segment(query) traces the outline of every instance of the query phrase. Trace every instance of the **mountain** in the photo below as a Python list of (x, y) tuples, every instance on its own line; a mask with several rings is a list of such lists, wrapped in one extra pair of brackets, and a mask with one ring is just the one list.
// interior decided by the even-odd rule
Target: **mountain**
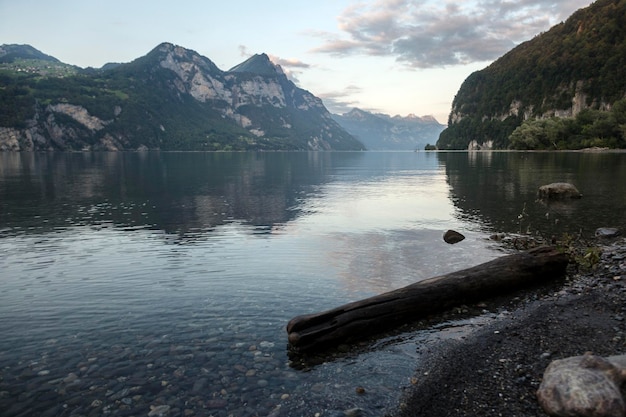
[(57, 63), (61, 62), (57, 59), (45, 54), (29, 45), (4, 44), (0, 46), (0, 63), (11, 63), (19, 59), (33, 59)]
[(370, 150), (410, 150), (423, 149), (428, 144), (434, 144), (445, 126), (438, 123), (434, 117), (430, 116), (419, 117), (412, 114), (406, 117), (396, 116), (390, 116), (378, 113), (374, 114), (354, 107), (350, 112), (341, 115), (333, 114), (333, 118), (347, 131), (359, 140)]
[(0, 66), (0, 150), (124, 150), (133, 149), (200, 150), (361, 150), (365, 147), (336, 123), (319, 98), (296, 86), (265, 54), (257, 55), (228, 71), (222, 71), (209, 59), (191, 50), (165, 42), (145, 55), (129, 63), (107, 65), (100, 69), (77, 69), (74, 74), (51, 74), (41, 71), (42, 57), (24, 60), (28, 71), (8, 65)]
[(244, 62), (230, 69), (229, 72), (246, 73), (269, 76), (283, 76), (285, 75), (280, 66), (272, 63), (266, 54), (255, 54)]
[[(530, 40), (519, 45), (484, 69), (473, 73), (462, 84), (453, 102), (447, 128), (440, 136), (437, 145), (440, 149), (465, 149), (469, 147), (506, 148), (510, 146), (510, 136), (522, 123), (534, 120), (564, 119), (555, 123), (568, 125), (559, 129), (558, 139), (553, 140), (542, 138), (558, 147), (579, 147), (596, 139), (602, 139), (603, 133), (585, 137), (585, 120), (568, 121), (581, 116), (605, 117), (602, 112), (608, 112), (620, 101), (626, 97), (626, 79), (623, 75), (626, 64), (626, 0), (597, 0), (586, 8), (578, 10), (568, 19)], [(626, 144), (625, 139), (616, 137), (613, 143), (617, 146)], [(614, 123), (614, 131), (619, 130), (619, 123)], [(610, 134), (620, 136), (619, 131)]]

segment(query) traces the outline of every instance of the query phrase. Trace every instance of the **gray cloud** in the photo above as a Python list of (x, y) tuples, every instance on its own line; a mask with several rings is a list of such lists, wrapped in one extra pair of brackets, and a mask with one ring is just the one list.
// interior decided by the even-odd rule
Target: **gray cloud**
[(289, 79), (291, 79), (294, 83), (299, 84), (299, 75), (305, 70), (311, 68), (311, 65), (297, 59), (289, 58), (281, 58), (277, 56), (273, 55), (269, 55), (270, 60), (275, 64), (280, 66)]
[(426, 0), (380, 0), (357, 3), (347, 8), (338, 18), (338, 24), (341, 34), (317, 33), (325, 42), (313, 51), (340, 56), (360, 54), (378, 56), (391, 56), (411, 67), (420, 68), (442, 67), (496, 59), (521, 42), (529, 39), (565, 19), (576, 10), (589, 4), (591, 0), (496, 0), (437, 2)]
[(311, 65), (297, 59), (283, 58), (273, 55), (269, 55), (270, 60), (275, 64), (279, 65), (284, 68), (294, 68), (307, 69), (311, 67)]
[(349, 98), (363, 90), (359, 87), (354, 85), (350, 85), (341, 90), (316, 94), (323, 102), (325, 106), (331, 113), (342, 114), (350, 111), (358, 104), (358, 100), (350, 99)]

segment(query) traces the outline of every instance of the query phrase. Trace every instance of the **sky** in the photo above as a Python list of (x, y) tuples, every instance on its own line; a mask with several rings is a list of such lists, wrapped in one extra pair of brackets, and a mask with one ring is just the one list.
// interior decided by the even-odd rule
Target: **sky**
[(590, 4), (592, 0), (481, 0), (477, 1), (387, 0), (219, 0), (167, 0), (0, 0), (0, 44), (27, 44), (66, 63), (84, 67), (99, 67), (109, 62), (129, 62), (146, 54), (162, 42), (168, 42), (193, 50), (210, 59), (222, 70), (228, 70), (254, 54), (265, 53), (300, 87), (321, 98), (331, 112), (341, 114), (355, 108), (392, 115), (432, 115), (441, 123), (447, 123), (453, 99), (462, 83), (472, 72), (482, 69), (523, 41), (529, 40), (566, 19), (575, 11)]

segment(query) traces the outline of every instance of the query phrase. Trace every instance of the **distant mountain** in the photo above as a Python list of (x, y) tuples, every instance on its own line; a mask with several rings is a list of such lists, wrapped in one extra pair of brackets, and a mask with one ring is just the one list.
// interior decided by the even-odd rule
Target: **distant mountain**
[(119, 150), (134, 149), (201, 150), (361, 150), (365, 147), (336, 123), (319, 98), (295, 86), (265, 54), (256, 55), (229, 71), (222, 71), (209, 59), (193, 51), (164, 42), (146, 55), (129, 63), (107, 65), (100, 69), (79, 69), (74, 75), (56, 75), (37, 70), (36, 62), (45, 62), (37, 57), (28, 61), (28, 71), (9, 65), (0, 67), (0, 150)]
[(368, 112), (354, 107), (350, 112), (339, 115), (333, 114), (333, 118), (347, 131), (359, 140), (370, 150), (410, 150), (423, 149), (428, 144), (435, 144), (439, 135), (446, 126), (441, 124), (432, 116), (419, 117), (414, 115), (410, 115), (406, 117), (396, 116), (392, 117), (384, 114)]
[[(462, 84), (453, 102), (447, 128), (441, 135), (437, 144), (440, 149), (465, 149), (469, 147), (506, 148), (510, 146), (510, 134), (525, 121), (555, 118), (560, 119), (591, 115), (595, 119), (609, 116), (600, 116), (588, 110), (607, 112), (613, 108), (615, 103), (626, 98), (626, 78), (623, 71), (626, 66), (626, 0), (597, 0), (588, 7), (578, 10), (564, 22), (518, 46), (484, 69), (471, 74)], [(619, 138), (619, 122), (614, 123), (613, 132), (599, 132), (591, 135), (584, 120), (576, 120), (564, 128), (559, 127), (558, 134), (546, 133), (544, 138), (533, 138), (558, 148), (579, 147), (595, 143), (601, 143), (606, 134), (617, 135), (608, 142), (620, 146), (626, 145), (626, 138)], [(537, 123), (528, 130), (536, 129), (542, 123)], [(559, 126), (565, 122), (556, 121)]]
[(27, 45), (6, 44), (4, 45), (0, 45), (0, 63), (11, 63), (18, 59), (33, 59), (57, 63), (61, 63), (59, 60), (51, 56), (45, 54), (31, 46)]

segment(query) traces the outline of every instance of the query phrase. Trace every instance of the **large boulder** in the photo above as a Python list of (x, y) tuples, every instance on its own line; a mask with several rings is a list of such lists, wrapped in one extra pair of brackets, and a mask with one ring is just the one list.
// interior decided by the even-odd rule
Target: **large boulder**
[(567, 183), (553, 183), (541, 186), (538, 191), (538, 197), (541, 199), (562, 199), (581, 198), (582, 195), (573, 184)]
[(620, 389), (626, 378), (626, 355), (606, 357), (606, 358), (589, 354), (552, 361), (546, 369), (540, 386), (537, 392), (538, 401), (546, 413), (552, 416), (607, 417), (622, 417), (626, 415), (626, 407)]

